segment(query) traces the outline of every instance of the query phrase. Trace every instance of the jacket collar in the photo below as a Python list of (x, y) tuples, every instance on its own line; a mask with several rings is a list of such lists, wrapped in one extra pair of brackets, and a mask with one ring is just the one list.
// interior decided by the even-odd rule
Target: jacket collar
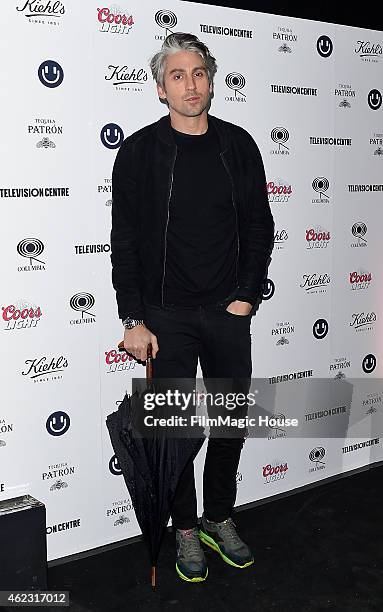
[[(212, 125), (216, 130), (220, 145), (221, 152), (224, 152), (228, 147), (230, 142), (230, 138), (228, 130), (226, 126), (226, 122), (208, 113), (208, 123)], [(158, 137), (167, 144), (173, 147), (176, 145), (173, 136), (171, 126), (170, 113), (159, 119), (157, 123), (158, 127)]]

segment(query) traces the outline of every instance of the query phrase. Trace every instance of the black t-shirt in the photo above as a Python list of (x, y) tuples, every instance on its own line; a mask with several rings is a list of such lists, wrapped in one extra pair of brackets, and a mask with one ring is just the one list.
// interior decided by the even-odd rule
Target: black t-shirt
[(172, 194), (170, 202), (166, 249), (166, 260), (164, 286), (164, 302), (169, 304), (194, 306), (213, 303), (227, 297), (236, 287), (236, 270), (237, 246), (236, 215), (232, 200), (232, 189), (231, 182), (221, 159), (218, 137), (213, 127), (209, 125), (207, 132), (201, 135), (185, 134), (172, 129), (177, 148), (177, 154), (173, 178)]

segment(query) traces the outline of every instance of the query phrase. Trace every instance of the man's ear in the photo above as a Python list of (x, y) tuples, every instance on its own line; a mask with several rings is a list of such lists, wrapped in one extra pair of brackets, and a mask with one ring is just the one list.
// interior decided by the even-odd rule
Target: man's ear
[(160, 86), (162, 85), (157, 84), (157, 88), (158, 96), (163, 100), (167, 99), (166, 98), (166, 95), (165, 90)]

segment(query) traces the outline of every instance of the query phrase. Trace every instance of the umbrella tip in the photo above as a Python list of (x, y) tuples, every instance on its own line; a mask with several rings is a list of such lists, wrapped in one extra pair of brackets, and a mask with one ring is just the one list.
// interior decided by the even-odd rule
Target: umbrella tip
[(151, 569), (151, 584), (152, 588), (155, 588), (156, 584), (156, 566), (152, 566)]

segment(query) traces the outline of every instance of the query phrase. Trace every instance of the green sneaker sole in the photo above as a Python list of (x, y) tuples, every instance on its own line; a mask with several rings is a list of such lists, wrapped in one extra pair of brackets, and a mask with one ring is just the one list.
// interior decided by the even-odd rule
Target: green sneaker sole
[(242, 565), (237, 564), (225, 555), (221, 550), (218, 544), (210, 536), (203, 532), (204, 531), (199, 530), (199, 536), (202, 542), (220, 554), (221, 558), (227, 563), (232, 566), (241, 569), (246, 568), (254, 563), (254, 559)]
[(202, 576), (190, 578), (186, 576), (182, 573), (178, 567), (177, 562), (176, 564), (176, 570), (179, 576), (184, 580), (188, 582), (200, 582), (205, 581), (208, 575), (208, 567), (206, 570), (206, 575), (204, 576)]

